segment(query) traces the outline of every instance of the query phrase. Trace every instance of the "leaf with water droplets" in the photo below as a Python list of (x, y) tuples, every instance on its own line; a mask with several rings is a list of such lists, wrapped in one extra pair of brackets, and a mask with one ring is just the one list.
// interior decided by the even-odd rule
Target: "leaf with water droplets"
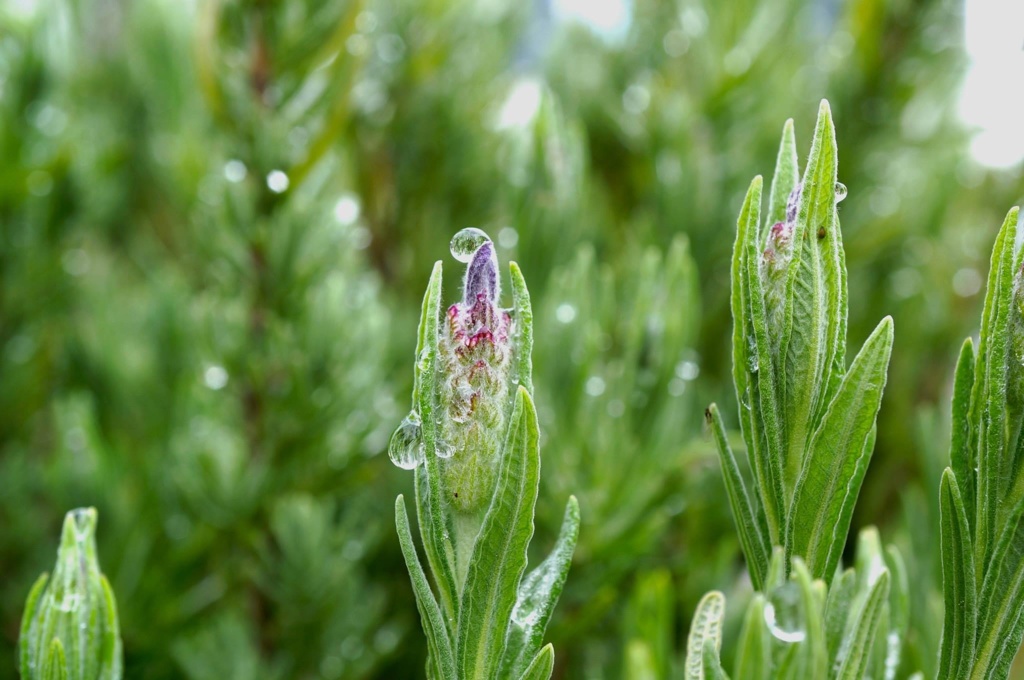
[(558, 539), (550, 555), (536, 568), (526, 576), (519, 588), (516, 604), (512, 614), (513, 624), (510, 629), (502, 667), (501, 677), (516, 677), (539, 649), (549, 620), (566, 581), (578, 537), (580, 519), (578, 502), (575, 497), (571, 497), (567, 505)]
[(416, 411), (411, 411), (401, 422), (392, 435), (389, 444), (388, 451), (389, 457), (393, 464), (402, 469), (411, 470), (419, 466), (424, 461), (424, 446), (421, 429), (421, 423), (419, 415)]

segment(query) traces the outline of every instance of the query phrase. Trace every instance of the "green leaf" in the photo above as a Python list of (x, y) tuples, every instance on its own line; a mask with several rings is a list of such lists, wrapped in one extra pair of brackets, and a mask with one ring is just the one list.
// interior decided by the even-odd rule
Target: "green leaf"
[(424, 463), (415, 470), (416, 511), (425, 553), (439, 593), (440, 603), (444, 611), (445, 629), (452, 635), (452, 623), (455, 619), (458, 590), (455, 549), (451, 539), (454, 531), (444, 505), (440, 482), (441, 478), (439, 460), (435, 454), (437, 434), (437, 422), (434, 414), (436, 407), (436, 390), (438, 327), (441, 310), (442, 284), (442, 263), (437, 261), (434, 266), (423, 301), (418, 335), (413, 403), (421, 418), (425, 450)]
[(892, 319), (886, 316), (867, 340), (850, 368), (813, 438), (797, 484), (789, 524), (791, 534), (786, 546), (791, 554), (803, 555), (813, 576), (820, 578), (833, 573), (839, 561), (846, 538), (852, 513), (871, 454), (875, 419), (881, 402), (893, 338)]
[(103, 635), (100, 664), (101, 662), (100, 680), (120, 680), (123, 673), (123, 658), (122, 643), (116, 601), (113, 590), (106, 576), (101, 573), (100, 578), (104, 605), (102, 615), (105, 614), (105, 624), (103, 630)]
[(1021, 644), (1024, 606), (1024, 501), (1021, 501), (1010, 513), (986, 570), (978, 599), (978, 632), (971, 675), (972, 679), (1006, 678), (1014, 655)]
[(765, 597), (760, 593), (754, 593), (747, 609), (736, 655), (734, 673), (736, 680), (771, 680), (772, 674), (771, 643), (772, 638), (767, 628), (764, 617)]
[(455, 663), (447, 627), (440, 609), (435, 599), (418, 558), (411, 534), (410, 527), (403, 496), (399, 495), (395, 503), (396, 524), (400, 545), (413, 588), (423, 628), (427, 638), (429, 656), (435, 672), (427, 674), (438, 680), (453, 680), (457, 677)]
[(500, 677), (516, 677), (523, 671), (540, 648), (547, 625), (566, 581), (578, 537), (580, 518), (578, 500), (571, 496), (567, 505), (558, 539), (554, 548), (546, 559), (526, 576), (519, 588), (516, 604), (512, 614), (512, 624), (510, 628)]
[(19, 638), (19, 659), (20, 673), (22, 680), (29, 680), (33, 677), (31, 670), (33, 663), (32, 655), (39, 652), (31, 648), (33, 637), (31, 633), (37, 614), (40, 601), (47, 584), (49, 577), (48, 573), (43, 573), (35, 582), (31, 588), (27, 599), (22, 619)]
[(845, 265), (835, 205), (835, 188), (837, 180), (837, 153), (834, 127), (828, 102), (822, 101), (802, 184), (796, 222), (792, 237), (794, 251), (786, 282), (784, 328), (776, 330), (782, 336), (779, 344), (780, 374), (783, 378), (783, 411), (786, 415), (786, 448), (784, 464), (786, 490), (791, 493), (797, 481), (809, 442), (816, 428), (819, 417), (831, 397), (832, 373), (845, 354), (845, 324), (846, 308)]
[(836, 680), (863, 680), (870, 659), (875, 637), (882, 616), (883, 606), (888, 598), (890, 576), (887, 571), (883, 571), (874, 583), (864, 604), (860, 610), (850, 633), (844, 641), (840, 653), (841, 662), (836, 675)]
[(532, 400), (525, 387), (519, 387), (502, 455), (495, 496), (487, 511), (470, 560), (459, 612), (456, 648), (460, 680), (489, 680), (496, 676), (504, 652), (510, 620), (527, 559), (527, 548), (533, 533), (534, 509), (538, 492), (539, 470), (538, 425)]
[(516, 377), (520, 385), (524, 386), (533, 395), (532, 368), (533, 326), (533, 315), (530, 295), (520, 268), (516, 262), (510, 262), (510, 268), (515, 330), (515, 340), (514, 344), (516, 355), (515, 359), (517, 368)]
[[(783, 444), (782, 425), (776, 397), (777, 387), (763, 288), (759, 272), (760, 248), (758, 244), (762, 180), (759, 175), (750, 184), (738, 222), (737, 248), (742, 254), (734, 253), (734, 268), (739, 267), (739, 276), (734, 272), (733, 306), (744, 304), (746, 324), (738, 328), (734, 322), (734, 375), (741, 414), (741, 424), (748, 447), (748, 452), (757, 480), (771, 544), (779, 544), (784, 531), (784, 498), (781, 455)], [(736, 293), (737, 277), (740, 289), (738, 300)]]
[(977, 518), (975, 525), (975, 573), (984, 573), (984, 566), (989, 563), (996, 534), (996, 518), (1004, 470), (1006, 441), (1004, 437), (1007, 379), (1005, 362), (1009, 338), (1009, 322), (1015, 264), (1014, 249), (1018, 212), (1015, 207), (1009, 213), (997, 236), (992, 255), (983, 315), (971, 403), (972, 419), (976, 432), (979, 450), (978, 469)]
[(784, 125), (769, 197), (769, 207), (764, 227), (764, 232), (761, 236), (762, 247), (767, 232), (774, 224), (786, 221), (786, 210), (789, 196), (796, 187), (799, 181), (799, 171), (793, 119), (788, 119)]
[(894, 680), (900, 665), (904, 643), (910, 624), (910, 596), (908, 578), (905, 564), (899, 551), (894, 546), (888, 545), (885, 552), (885, 562), (890, 575), (889, 618), (888, 632), (879, 643), (884, 649), (883, 680)]
[(684, 674), (685, 680), (705, 680), (703, 656), (706, 642), (712, 644), (716, 654), (721, 644), (722, 627), (725, 609), (725, 597), (720, 591), (709, 591), (701, 600), (697, 606), (688, 637)]
[(802, 680), (808, 678), (824, 678), (828, 668), (827, 645), (822, 614), (824, 603), (807, 566), (801, 558), (795, 557), (792, 561), (792, 582), (795, 582), (799, 590), (799, 610), (804, 636), (800, 642), (787, 643), (775, 677), (781, 679)]
[(724, 480), (732, 512), (752, 582), (755, 590), (762, 590), (768, 569), (769, 553), (767, 531), (753, 508), (735, 458), (728, 441), (718, 408), (715, 404), (711, 404), (707, 411), (717, 447)]
[[(46, 654), (45, 660), (42, 666), (41, 680), (67, 680), (68, 672), (63, 646), (59, 638), (54, 638), (51, 643)], [(24, 676), (24, 680), (28, 680), (31, 676)]]
[(939, 678), (966, 677), (974, 655), (977, 619), (976, 583), (969, 525), (955, 473), (947, 467), (942, 477), (940, 492), (940, 530), (942, 573), (945, 608), (939, 667)]
[(974, 383), (975, 354), (972, 338), (967, 338), (963, 344), (956, 367), (953, 391), (952, 406), (950, 459), (952, 470), (961, 489), (961, 496), (969, 525), (973, 524), (976, 518), (975, 491), (977, 482), (976, 463), (976, 452), (973, 446), (973, 439), (970, 404)]
[(824, 617), (827, 647), (829, 658), (836, 658), (846, 629), (853, 600), (856, 594), (857, 586), (857, 575), (853, 569), (847, 569), (841, 573), (837, 573), (829, 590)]
[(553, 647), (550, 643), (544, 646), (519, 678), (519, 680), (549, 680), (553, 672), (554, 660), (554, 654)]
[(703, 677), (707, 680), (728, 680), (728, 677), (721, 665), (719, 658), (719, 646), (714, 639), (707, 638), (703, 641), (701, 658)]

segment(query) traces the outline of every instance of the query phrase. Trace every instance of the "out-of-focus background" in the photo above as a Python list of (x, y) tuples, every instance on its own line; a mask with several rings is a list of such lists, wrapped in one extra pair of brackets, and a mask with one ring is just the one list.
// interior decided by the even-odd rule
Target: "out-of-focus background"
[[(393, 528), (393, 498), (410, 491), (411, 475), (391, 465), (384, 449), (409, 399), (417, 308), (433, 261), (444, 259), (450, 296), (462, 273), (447, 251), (450, 236), (464, 226), (483, 227), (526, 274), (536, 310), (535, 379), (543, 432), (543, 478), (535, 549), (548, 549), (568, 493), (580, 496), (584, 523), (573, 571), (548, 636), (556, 644), (558, 678), (618, 678), (632, 639), (652, 636), (677, 649), (699, 594), (714, 586), (731, 595), (731, 627), (749, 589), (702, 410), (713, 399), (736, 426), (729, 365), (728, 262), (742, 192), (756, 173), (770, 175), (783, 122), (793, 116), (804, 156), (819, 99), (828, 97), (836, 119), (841, 179), (850, 189), (840, 211), (849, 268), (851, 348), (887, 313), (896, 319), (896, 341), (875, 454), (853, 523), (874, 524), (904, 552), (914, 589), (910, 642), (899, 676), (934, 671), (940, 627), (935, 496), (945, 459), (949, 377), (961, 340), (976, 329), (991, 242), (1007, 208), (1023, 199), (1024, 6), (1007, 0), (426, 0), (8, 0), (0, 6), (0, 637), (0, 678), (12, 678), (21, 607), (34, 577), (52, 566), (63, 511), (86, 504), (100, 509), (99, 555), (118, 597), (128, 678), (210, 680), (422, 677), (425, 648)], [(648, 612), (651, 591), (670, 595)]]

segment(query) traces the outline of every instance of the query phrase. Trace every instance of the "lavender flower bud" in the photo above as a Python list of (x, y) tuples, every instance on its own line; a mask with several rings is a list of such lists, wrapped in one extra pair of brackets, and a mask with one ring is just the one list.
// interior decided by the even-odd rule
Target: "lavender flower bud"
[(478, 247), (467, 267), (462, 301), (449, 307), (439, 340), (439, 400), (440, 408), (439, 437), (453, 454), (441, 466), (443, 482), (449, 502), (458, 510), (471, 513), (484, 505), (492, 495), (513, 393), (512, 362), (512, 319), (507, 311), (499, 307), (500, 281), (497, 259), (493, 243), (487, 240)]

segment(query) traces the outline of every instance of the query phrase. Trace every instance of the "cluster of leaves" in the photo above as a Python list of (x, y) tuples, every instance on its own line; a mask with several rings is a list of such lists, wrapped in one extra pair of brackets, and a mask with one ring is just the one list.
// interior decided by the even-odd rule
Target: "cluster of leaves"
[(1019, 209), (1011, 209), (995, 240), (977, 352), (971, 339), (964, 343), (957, 366), (952, 409), (951, 465), (942, 476), (940, 497), (942, 570), (945, 610), (939, 677), (983, 679), (1006, 677), (1024, 635), (1024, 475), (1021, 471), (1023, 441), (1021, 435), (1024, 376), (1024, 288), (1023, 252), (1016, 249)]
[(754, 494), (749, 494), (714, 404), (708, 410), (725, 475), (726, 486), (754, 587), (760, 590), (765, 585), (773, 546), (783, 546), (787, 558), (801, 556), (813, 578), (828, 578), (838, 566), (855, 505), (874, 446), (876, 417), (881, 401), (892, 344), (892, 319), (884, 319), (864, 344), (848, 371), (845, 367), (847, 310), (846, 267), (836, 206), (847, 190), (837, 182), (837, 156), (834, 130), (828, 105), (823, 101), (803, 179), (799, 182), (793, 124), (787, 123), (780, 148), (764, 227), (760, 226), (761, 179), (755, 177), (740, 214), (733, 263), (733, 377), (740, 408), (740, 422), (754, 479)]
[[(781, 548), (774, 552), (763, 594), (757, 592), (746, 607), (732, 677), (738, 680), (765, 680), (777, 678), (830, 678), (836, 680), (859, 680), (863, 678), (895, 679), (900, 663), (900, 653), (909, 618), (908, 584), (901, 556), (891, 547), (883, 552), (877, 531), (868, 528), (859, 535), (855, 566), (836, 573), (830, 585), (813, 577), (803, 560), (794, 557), (788, 580), (785, 576), (785, 556)], [(682, 677), (688, 680), (729, 679), (719, 659), (726, 598), (713, 590), (699, 603), (689, 633)]]

